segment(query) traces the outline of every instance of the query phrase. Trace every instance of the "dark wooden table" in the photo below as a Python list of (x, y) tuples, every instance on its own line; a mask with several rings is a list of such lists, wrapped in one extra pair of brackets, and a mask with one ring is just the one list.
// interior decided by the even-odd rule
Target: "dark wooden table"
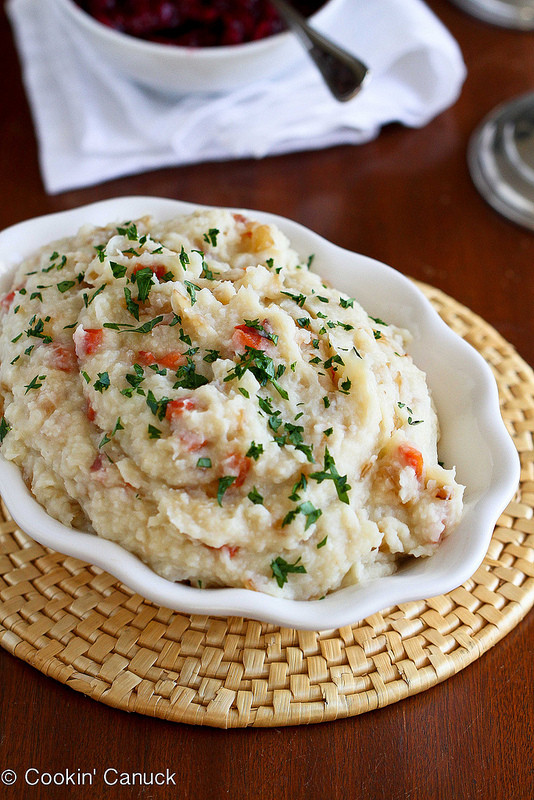
[[(164, 722), (111, 709), (63, 686), (5, 652), (0, 650), (0, 770), (37, 768), (44, 772), (114, 768), (119, 770), (176, 773), (177, 788), (79, 787), (0, 787), (0, 798), (96, 798), (100, 797), (253, 798), (257, 800), (292, 798), (366, 798), (379, 800), (471, 800), (530, 800), (534, 795), (533, 747), (534, 617), (532, 613), (498, 645), (454, 677), (428, 691), (381, 710), (350, 719), (304, 727), (220, 731)], [(450, 29), (463, 51), (469, 74), (459, 101), (422, 130), (389, 126), (376, 141), (359, 147), (346, 147), (266, 159), (165, 169), (51, 197), (44, 192), (38, 168), (36, 143), (11, 33), (2, 5), (0, 13), (0, 72), (2, 85), (0, 123), (0, 229), (28, 217), (118, 195), (145, 194), (168, 196), (201, 203), (261, 208), (294, 218), (338, 244), (385, 261), (405, 273), (437, 286), (478, 313), (502, 333), (528, 363), (534, 364), (534, 235), (493, 213), (473, 188), (466, 167), (466, 145), (474, 127), (497, 103), (534, 88), (534, 35), (495, 28), (469, 17), (445, 0), (429, 0), (429, 4)]]

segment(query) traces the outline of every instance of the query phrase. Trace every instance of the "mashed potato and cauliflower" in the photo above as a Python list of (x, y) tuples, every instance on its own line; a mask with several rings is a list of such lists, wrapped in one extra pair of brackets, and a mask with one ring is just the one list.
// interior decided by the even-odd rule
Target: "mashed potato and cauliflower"
[(201, 211), (162, 223), (146, 218), (98, 228), (84, 226), (77, 235), (49, 245), (18, 266), (12, 290), (0, 300), (0, 392), (4, 406), (0, 430), (2, 456), (18, 464), (31, 491), (51, 516), (68, 525), (120, 543), (165, 578), (202, 587), (237, 586), (295, 599), (319, 598), (342, 586), (392, 572), (401, 556), (429, 556), (461, 517), (462, 488), (437, 461), (438, 423), (424, 375), (406, 353), (408, 334), (383, 320), (369, 317), (356, 300), (329, 287), (300, 259), (281, 230), (223, 210)]

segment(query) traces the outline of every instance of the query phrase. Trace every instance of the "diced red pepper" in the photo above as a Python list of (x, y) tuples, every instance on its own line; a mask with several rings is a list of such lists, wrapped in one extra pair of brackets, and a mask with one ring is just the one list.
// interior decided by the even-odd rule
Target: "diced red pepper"
[(161, 356), (155, 356), (151, 351), (139, 351), (137, 358), (138, 363), (147, 366), (157, 364), (157, 365), (171, 369), (177, 369), (177, 367), (186, 363), (186, 358), (180, 351), (173, 351)]
[(251, 459), (238, 453), (233, 453), (221, 461), (223, 475), (230, 475), (237, 477), (232, 486), (236, 487), (240, 487), (244, 482), (251, 467)]
[(86, 415), (88, 419), (90, 422), (94, 421), (96, 417), (96, 413), (94, 409), (89, 402), (87, 402), (86, 407)]
[(71, 349), (59, 343), (52, 343), (47, 346), (50, 356), (50, 362), (52, 367), (65, 372), (73, 372), (77, 367), (76, 357), (73, 349)]
[(93, 355), (103, 342), (103, 329), (83, 329), (77, 329), (73, 336), (75, 345), (76, 355), (78, 358), (82, 358), (88, 355)]
[(104, 465), (105, 461), (104, 455), (102, 453), (98, 453), (96, 456), (94, 461), (90, 468), (90, 472), (95, 472), (101, 470)]
[(166, 417), (170, 422), (176, 417), (181, 416), (184, 412), (193, 410), (197, 407), (194, 399), (190, 397), (185, 397), (169, 401), (166, 407)]
[(412, 445), (405, 443), (401, 443), (398, 448), (398, 452), (401, 462), (406, 466), (413, 468), (418, 479), (421, 479), (423, 475), (423, 457), (420, 451)]
[(269, 339), (263, 335), (255, 328), (243, 324), (235, 326), (234, 332), (232, 336), (232, 344), (235, 350), (239, 352), (243, 352), (249, 347), (258, 350), (266, 350), (269, 345)]
[(0, 301), (0, 306), (6, 313), (9, 309), (14, 299), (15, 295), (15, 289), (4, 296)]

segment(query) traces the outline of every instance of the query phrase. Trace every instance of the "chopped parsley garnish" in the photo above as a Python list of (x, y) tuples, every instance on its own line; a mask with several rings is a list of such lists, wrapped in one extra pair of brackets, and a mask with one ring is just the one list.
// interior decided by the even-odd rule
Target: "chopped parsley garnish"
[(324, 480), (333, 480), (339, 500), (349, 505), (348, 492), (351, 488), (347, 481), (347, 476), (341, 476), (337, 469), (333, 458), (330, 454), (327, 447), (325, 448), (324, 463), (324, 471), (312, 473), (308, 476), (321, 484)]
[(127, 266), (119, 264), (120, 263), (110, 261), (110, 267), (112, 271), (113, 275), (117, 280), (125, 276), (127, 271)]
[(340, 298), (340, 306), (343, 308), (347, 308), (351, 307), (352, 308), (354, 304), (354, 298), (351, 297), (346, 299), (344, 298)]
[(306, 517), (305, 530), (307, 530), (322, 514), (322, 510), (314, 507), (311, 501), (305, 501), (298, 506), (287, 513), (282, 522), (282, 527), (284, 527), (292, 522), (300, 512)]
[(173, 386), (174, 389), (178, 388), (195, 389), (209, 382), (207, 378), (201, 374), (196, 372), (196, 368), (192, 359), (188, 355), (187, 360), (187, 364), (180, 366), (176, 372), (177, 380)]
[(306, 517), (305, 530), (307, 530), (312, 524), (316, 522), (318, 518), (322, 515), (322, 510), (315, 508), (311, 501), (306, 501), (299, 506), (299, 512)]
[(52, 342), (52, 338), (48, 335), (44, 334), (44, 321), (38, 317), (38, 319), (34, 316), (30, 321), (30, 327), (26, 331), (26, 337), (34, 337), (42, 339), (44, 343), (48, 343)]
[(212, 363), (218, 359), (220, 358), (220, 352), (217, 350), (211, 349), (206, 350), (206, 354), (203, 358), (203, 360), (207, 363)]
[(58, 283), (57, 286), (58, 290), (62, 293), (66, 292), (69, 289), (76, 285), (76, 281), (72, 280), (66, 280)]
[(197, 460), (197, 465), (196, 463), (197, 468), (206, 469), (210, 468), (212, 467), (212, 463), (210, 458), (208, 457), (202, 457)]
[(32, 292), (30, 296), (30, 300), (37, 299), (42, 302), (42, 296), (41, 292), (35, 291), (37, 292)]
[(327, 535), (317, 544), (316, 548), (319, 549), (320, 549), (326, 545), (328, 537), (328, 535)]
[(136, 328), (132, 327), (132, 323), (115, 323), (107, 322), (103, 323), (103, 327), (120, 332), (137, 333), (148, 333), (157, 325), (163, 321), (164, 317), (160, 315), (148, 321)]
[(250, 393), (243, 387), (238, 387), (239, 392), (240, 392), (245, 398), (250, 399)]
[(100, 448), (109, 442), (118, 430), (124, 430), (124, 426), (122, 424), (120, 417), (118, 417), (116, 421), (115, 425), (113, 429), (109, 434), (105, 434), (98, 446)]
[(83, 293), (83, 298), (85, 307), (88, 307), (99, 294), (106, 288), (107, 284), (103, 283), (90, 297), (85, 293)]
[(200, 287), (198, 285), (194, 284), (190, 281), (184, 280), (184, 284), (186, 287), (187, 293), (189, 294), (191, 302), (191, 307), (195, 304), (197, 299), (196, 296), (196, 291), (200, 291)]
[(220, 232), (217, 228), (210, 228), (208, 232), (203, 234), (203, 238), (205, 242), (211, 244), (214, 248), (217, 244), (217, 237)]
[(324, 360), (324, 365), (325, 369), (333, 368), (335, 370), (338, 368), (332, 365), (337, 364), (344, 366), (344, 363), (342, 359), (339, 355), (340, 354), (336, 354), (325, 361)]
[(331, 427), (323, 431), (324, 435), (328, 437), (332, 435), (333, 431), (333, 428)]
[(45, 273), (49, 272), (55, 268), (59, 271), (65, 266), (67, 259), (65, 255), (62, 256), (59, 263), (55, 263), (60, 256), (57, 252), (54, 252), (50, 258), (51, 264), (47, 267), (43, 268), (41, 271)]
[(276, 578), (277, 584), (281, 589), (288, 581), (288, 574), (293, 573), (298, 573), (302, 574), (307, 572), (304, 565), (300, 564), (301, 558), (300, 556), (292, 565), (280, 556), (271, 562), (270, 566), (271, 568), (273, 577)]
[(154, 273), (150, 267), (143, 267), (132, 274), (131, 281), (137, 285), (139, 302), (145, 302), (149, 295), (152, 286), (154, 282)]
[(388, 323), (384, 322), (381, 318), (370, 316), (372, 315), (368, 315), (370, 319), (376, 323), (387, 327), (388, 325)]
[(217, 499), (218, 504), (222, 507), (222, 499), (225, 493), (229, 487), (233, 484), (237, 477), (229, 475), (219, 478), (218, 482)]
[(415, 425), (422, 424), (424, 420), (413, 420), (413, 413), (412, 409), (402, 402), (398, 402), (397, 404), (400, 409), (406, 408), (409, 415), (407, 419), (409, 425)]
[(11, 427), (7, 422), (4, 415), (1, 419), (0, 422), (0, 443), (2, 443), (4, 439), (7, 434), (11, 429)]
[(109, 388), (110, 384), (109, 373), (106, 371), (98, 374), (98, 378), (93, 385), (94, 389), (101, 393)]
[(285, 291), (281, 291), (281, 295), (282, 294), (292, 299), (299, 307), (303, 307), (306, 301), (307, 297), (301, 293), (298, 295)]
[(142, 367), (138, 364), (133, 364), (134, 374), (129, 373), (124, 377), (127, 381), (133, 388), (137, 388), (141, 383), (144, 379), (144, 371)]
[(213, 272), (208, 268), (207, 264), (203, 260), (202, 266), (202, 270), (200, 276), (200, 278), (204, 278), (211, 281), (215, 279), (214, 276)]
[(294, 484), (290, 496), (289, 494), (289, 499), (295, 502), (297, 502), (301, 499), (298, 493), (304, 490), (307, 486), (307, 480), (305, 475), (302, 473), (300, 479)]
[(97, 256), (99, 260), (102, 264), (105, 258), (105, 249), (106, 245), (105, 244), (101, 244), (94, 247), (94, 248), (97, 252)]
[(139, 315), (140, 311), (139, 304), (132, 299), (130, 290), (128, 287), (124, 287), (124, 296), (125, 294), (126, 307), (130, 314), (139, 322)]
[(161, 315), (153, 319), (146, 322), (139, 327), (132, 330), (131, 332), (140, 333), (147, 333), (151, 331), (154, 327), (162, 322), (164, 317)]
[(288, 399), (288, 393), (278, 384), (276, 368), (273, 359), (264, 352), (247, 346), (245, 353), (239, 355), (240, 361), (227, 375), (224, 379), (225, 383), (235, 378), (241, 378), (248, 369), (259, 382), (260, 386), (265, 386), (269, 381), (284, 399)]
[(160, 439), (162, 434), (161, 430), (150, 424), (148, 424), (148, 429), (147, 427), (149, 438), (152, 439)]
[(123, 224), (128, 227), (117, 227), (117, 232), (121, 235), (125, 236), (131, 241), (137, 241), (139, 237), (138, 236), (138, 232), (135, 223), (128, 221)]
[(248, 499), (254, 504), (259, 504), (263, 505), (263, 501), (264, 499), (262, 495), (258, 491), (254, 485), (252, 490), (247, 495)]
[(159, 400), (157, 400), (151, 389), (149, 390), (146, 396), (146, 403), (154, 415), (161, 421), (165, 417), (167, 406), (170, 401), (170, 399), (166, 397), (163, 397)]
[(42, 383), (45, 379), (47, 375), (36, 375), (31, 381), (28, 385), (24, 385), (26, 389), (25, 395), (31, 390), (34, 389), (39, 389), (43, 385)]
[(253, 440), (246, 454), (246, 457), (253, 458), (256, 462), (259, 457), (264, 451), (263, 444), (256, 444)]
[(190, 262), (189, 256), (182, 245), (179, 257), (180, 262), (183, 269), (186, 270), (187, 266)]
[(326, 408), (328, 408), (330, 406), (330, 402), (329, 398), (325, 395), (322, 399), (323, 399), (323, 403), (325, 407)]

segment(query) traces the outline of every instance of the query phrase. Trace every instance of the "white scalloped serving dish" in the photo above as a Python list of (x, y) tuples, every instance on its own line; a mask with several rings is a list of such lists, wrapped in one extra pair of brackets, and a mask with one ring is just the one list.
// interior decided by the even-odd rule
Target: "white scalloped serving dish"
[[(296, 601), (276, 598), (240, 588), (199, 589), (165, 580), (116, 543), (66, 527), (50, 517), (30, 494), (17, 467), (0, 456), (0, 491), (13, 518), (26, 533), (45, 546), (86, 561), (104, 569), (153, 602), (186, 613), (221, 616), (243, 616), (290, 627), (316, 630), (331, 629), (354, 623), (382, 609), (448, 592), (468, 579), (484, 559), (497, 520), (516, 490), (519, 478), (519, 457), (501, 418), (496, 382), (488, 365), (480, 355), (444, 323), (418, 288), (399, 272), (368, 257), (344, 250), (296, 223), (271, 214), (236, 209), (253, 218), (280, 226), (303, 257), (315, 253), (313, 268), (337, 288), (357, 298), (368, 313), (409, 329), (414, 337), (409, 349), (417, 365), (426, 372), (441, 424), (440, 458), (449, 465), (456, 464), (458, 481), (466, 486), (464, 514), (460, 523), (431, 558), (411, 560), (395, 574), (333, 592), (321, 601)], [(23, 258), (52, 240), (76, 233), (82, 223), (103, 224), (139, 217), (148, 213), (161, 220), (192, 211), (199, 206), (178, 201), (152, 197), (123, 197), (25, 221), (0, 232), (0, 292), (7, 289), (13, 267)]]

